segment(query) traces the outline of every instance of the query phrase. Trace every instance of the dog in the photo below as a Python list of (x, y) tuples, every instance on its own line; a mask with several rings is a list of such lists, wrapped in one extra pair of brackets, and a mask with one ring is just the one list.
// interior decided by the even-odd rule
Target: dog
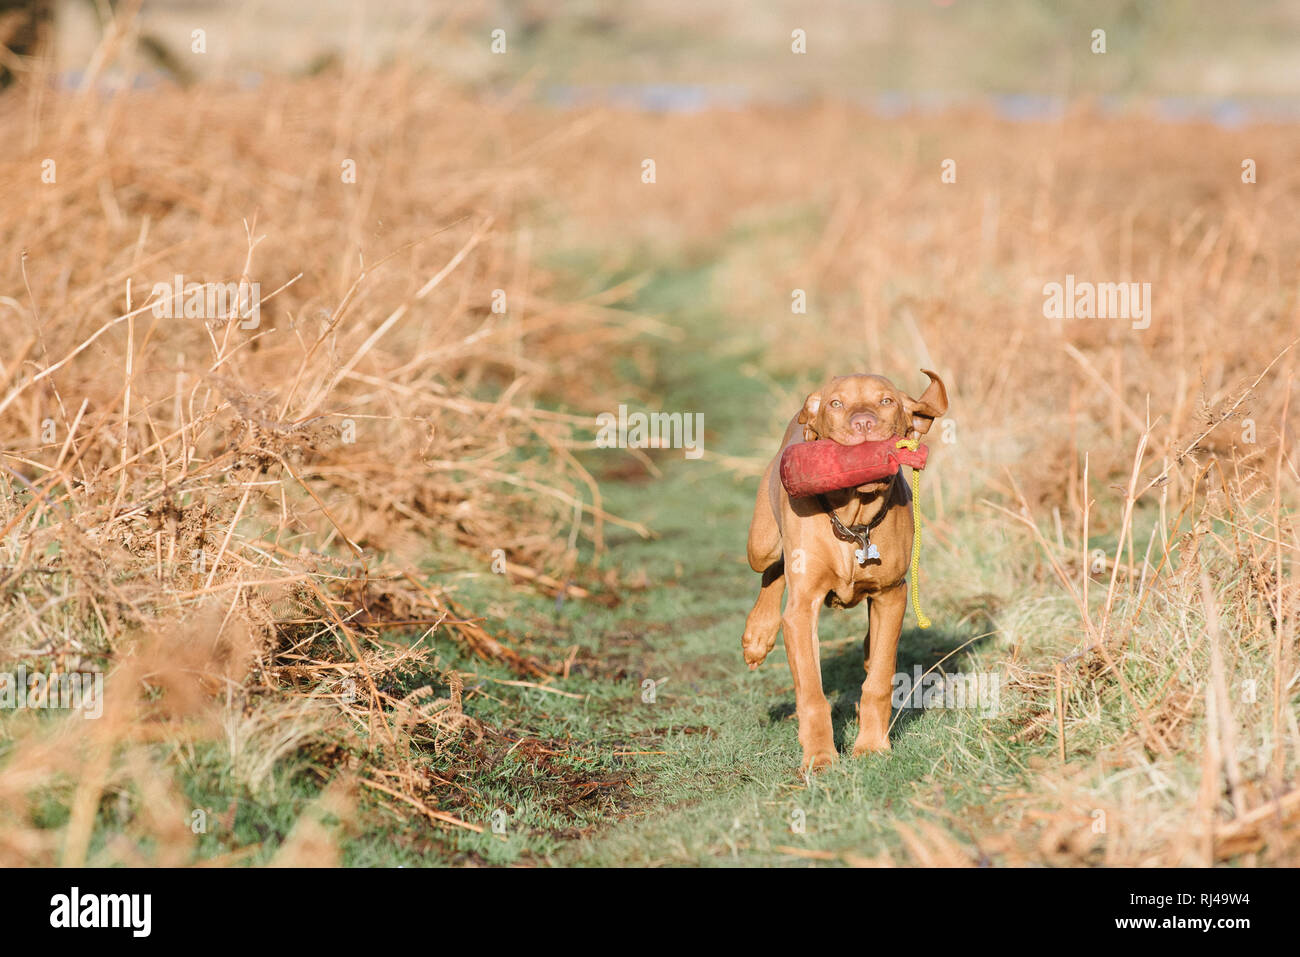
[[(868, 600), (868, 631), (864, 644), (865, 677), (859, 707), (859, 730), (852, 752), (854, 757), (890, 749), (888, 734), (896, 653), (904, 616), (913, 539), (911, 489), (897, 474), (888, 479), (816, 496), (790, 498), (779, 478), (780, 452), (793, 443), (825, 438), (849, 446), (872, 440), (922, 437), (948, 408), (947, 388), (936, 373), (922, 369), (930, 381), (919, 400), (903, 394), (884, 376), (861, 374), (836, 377), (809, 397), (788, 425), (780, 449), (761, 478), (748, 536), (747, 556), (751, 568), (762, 575), (759, 595), (748, 616), (742, 640), (744, 659), (753, 671), (774, 648), (778, 630), (782, 633), (792, 675), (804, 773), (825, 769), (836, 760), (829, 703), (823, 692), (817, 629), (821, 606), (850, 608)], [(867, 532), (872, 548), (850, 533)], [(789, 593), (782, 611), (782, 595)]]

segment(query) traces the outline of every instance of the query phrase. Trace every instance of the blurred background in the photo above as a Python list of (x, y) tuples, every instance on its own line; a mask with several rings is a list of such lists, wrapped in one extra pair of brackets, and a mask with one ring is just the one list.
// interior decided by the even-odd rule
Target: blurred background
[[(1206, 0), (1103, 0), (1079, 5), (1030, 0), (982, 3), (965, 0), (827, 0), (812, 5), (791, 0), (693, 2), (674, 0), (642, 5), (580, 0), (559, 4), (538, 0), (397, 0), (377, 5), (338, 0), (302, 3), (291, 0), (0, 0), (0, 40), (17, 53), (29, 52), (41, 33), (48, 33), (58, 71), (73, 80), (82, 73), (99, 43), (111, 10), (138, 11), (128, 29), (141, 54), (105, 71), (108, 80), (137, 68), (143, 82), (170, 77), (246, 79), (261, 72), (307, 74), (345, 60), (374, 69), (404, 58), (466, 83), (487, 86), (533, 78), (554, 96), (613, 94), (684, 109), (708, 103), (831, 95), (859, 98), (895, 108), (914, 98), (930, 107), (977, 97), (1100, 98), (1117, 105), (1142, 97), (1167, 98), (1169, 110), (1249, 108), (1295, 114), (1300, 67), (1296, 51), (1300, 6), (1276, 0), (1227, 5)], [(808, 32), (808, 55), (793, 64), (782, 60), (794, 28)], [(1088, 39), (1096, 27), (1108, 30), (1105, 68), (1097, 71)], [(484, 39), (495, 29), (505, 30), (510, 56), (493, 55)], [(207, 56), (187, 57), (195, 28), (207, 30)], [(1007, 109), (1048, 108), (1008, 100)]]

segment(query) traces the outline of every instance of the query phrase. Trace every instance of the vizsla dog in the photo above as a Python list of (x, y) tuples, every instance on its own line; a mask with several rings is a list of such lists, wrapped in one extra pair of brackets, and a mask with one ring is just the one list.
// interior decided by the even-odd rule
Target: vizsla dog
[[(836, 759), (829, 703), (823, 693), (817, 630), (821, 605), (849, 608), (868, 598), (869, 620), (864, 652), (867, 675), (862, 687), (854, 756), (889, 749), (888, 731), (895, 660), (905, 610), (913, 534), (910, 489), (900, 476), (819, 496), (790, 498), (779, 480), (779, 451), (761, 479), (748, 539), (748, 564), (763, 576), (759, 596), (748, 616), (742, 642), (744, 657), (752, 670), (764, 661), (781, 630), (793, 678), (803, 771), (824, 769)], [(921, 369), (931, 382), (918, 400), (905, 395), (881, 376), (861, 374), (837, 377), (809, 396), (786, 430), (781, 449), (793, 443), (821, 438), (847, 445), (892, 438), (915, 438), (926, 433), (948, 406), (945, 386), (937, 374)], [(852, 533), (868, 533), (872, 548), (860, 554)], [(783, 613), (782, 594), (788, 590)]]

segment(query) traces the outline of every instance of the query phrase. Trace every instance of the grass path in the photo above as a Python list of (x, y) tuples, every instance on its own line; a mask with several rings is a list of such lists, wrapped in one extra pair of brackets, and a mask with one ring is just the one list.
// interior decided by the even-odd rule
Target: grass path
[[(458, 834), (459, 846), (490, 861), (601, 865), (730, 864), (774, 865), (898, 854), (901, 839), (894, 822), (917, 815), (913, 802), (955, 810), (985, 801), (992, 786), (1019, 773), (1015, 756), (978, 712), (903, 713), (895, 726), (893, 754), (870, 760), (848, 759), (808, 783), (800, 775), (791, 679), (781, 643), (756, 673), (745, 668), (738, 641), (758, 584), (742, 553), (757, 481), (739, 478), (707, 459), (687, 461), (680, 451), (655, 453), (662, 476), (601, 481), (609, 509), (648, 524), (658, 535), (649, 542), (617, 529), (610, 534), (611, 559), (625, 578), (646, 581), (614, 609), (572, 601), (561, 604), (501, 589), (502, 627), (552, 650), (576, 643), (600, 662), (603, 673), (580, 674), (558, 685), (586, 700), (493, 687), (499, 716), (544, 738), (568, 741), (575, 768), (623, 779), (618, 797), (590, 803), (589, 809), (548, 806), (542, 782), (530, 782), (522, 769), (474, 782), (479, 791), (498, 793), (511, 812), (505, 836)], [(779, 438), (781, 414), (761, 384), (737, 371), (738, 358), (717, 347), (717, 336), (734, 333), (707, 306), (707, 269), (664, 272), (644, 290), (638, 306), (663, 316), (686, 332), (683, 340), (662, 347), (660, 380), (650, 383), (664, 411), (704, 412), (709, 450), (747, 456)], [(854, 735), (867, 616), (863, 608), (826, 614), (821, 630), (825, 684), (841, 749)], [(906, 624), (899, 656), (900, 671), (928, 666), (978, 633), (972, 625), (946, 630), (944, 614), (932, 614), (937, 625), (924, 633)], [(593, 472), (619, 467), (626, 473), (625, 454), (601, 451), (587, 456)], [(654, 702), (644, 701), (644, 680), (655, 680)]]
[[(667, 753), (642, 759), (649, 808), (644, 813), (564, 850), (561, 861), (600, 864), (805, 863), (807, 853), (874, 855), (898, 842), (889, 822), (908, 802), (947, 747), (936, 747), (950, 721), (906, 712), (895, 727), (895, 751), (887, 758), (867, 761), (847, 760), (807, 784), (800, 775), (791, 678), (781, 642), (760, 670), (750, 673), (742, 663), (739, 638), (759, 580), (744, 560), (744, 545), (757, 480), (741, 480), (708, 463), (664, 455), (660, 480), (610, 490), (611, 507), (638, 516), (661, 534), (654, 542), (624, 541), (615, 554), (621, 562), (645, 567), (653, 586), (620, 612), (669, 626), (647, 642), (647, 676), (668, 679), (653, 706), (636, 700), (626, 711), (629, 722), (707, 727), (709, 733), (673, 736), (661, 746)], [(747, 455), (776, 446), (787, 410), (777, 408), (762, 385), (736, 371), (741, 362), (716, 346), (715, 335), (735, 335), (722, 318), (699, 310), (704, 274), (667, 275), (645, 292), (649, 307), (666, 314), (687, 333), (663, 358), (666, 379), (655, 384), (667, 411), (703, 411), (712, 450)], [(823, 615), (823, 677), (842, 753), (855, 734), (866, 615), (862, 608)], [(899, 668), (926, 667), (975, 633), (910, 628), (910, 612), (900, 651)]]

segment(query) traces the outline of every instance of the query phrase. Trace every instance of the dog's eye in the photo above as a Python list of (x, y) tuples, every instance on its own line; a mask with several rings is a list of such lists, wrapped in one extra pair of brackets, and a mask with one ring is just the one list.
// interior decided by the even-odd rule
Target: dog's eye
[(841, 408), (843, 405), (842, 401), (838, 399), (833, 399), (830, 403), (830, 408)]
[(886, 396), (881, 398), (881, 405), (890, 405), (894, 403), (891, 397)]

